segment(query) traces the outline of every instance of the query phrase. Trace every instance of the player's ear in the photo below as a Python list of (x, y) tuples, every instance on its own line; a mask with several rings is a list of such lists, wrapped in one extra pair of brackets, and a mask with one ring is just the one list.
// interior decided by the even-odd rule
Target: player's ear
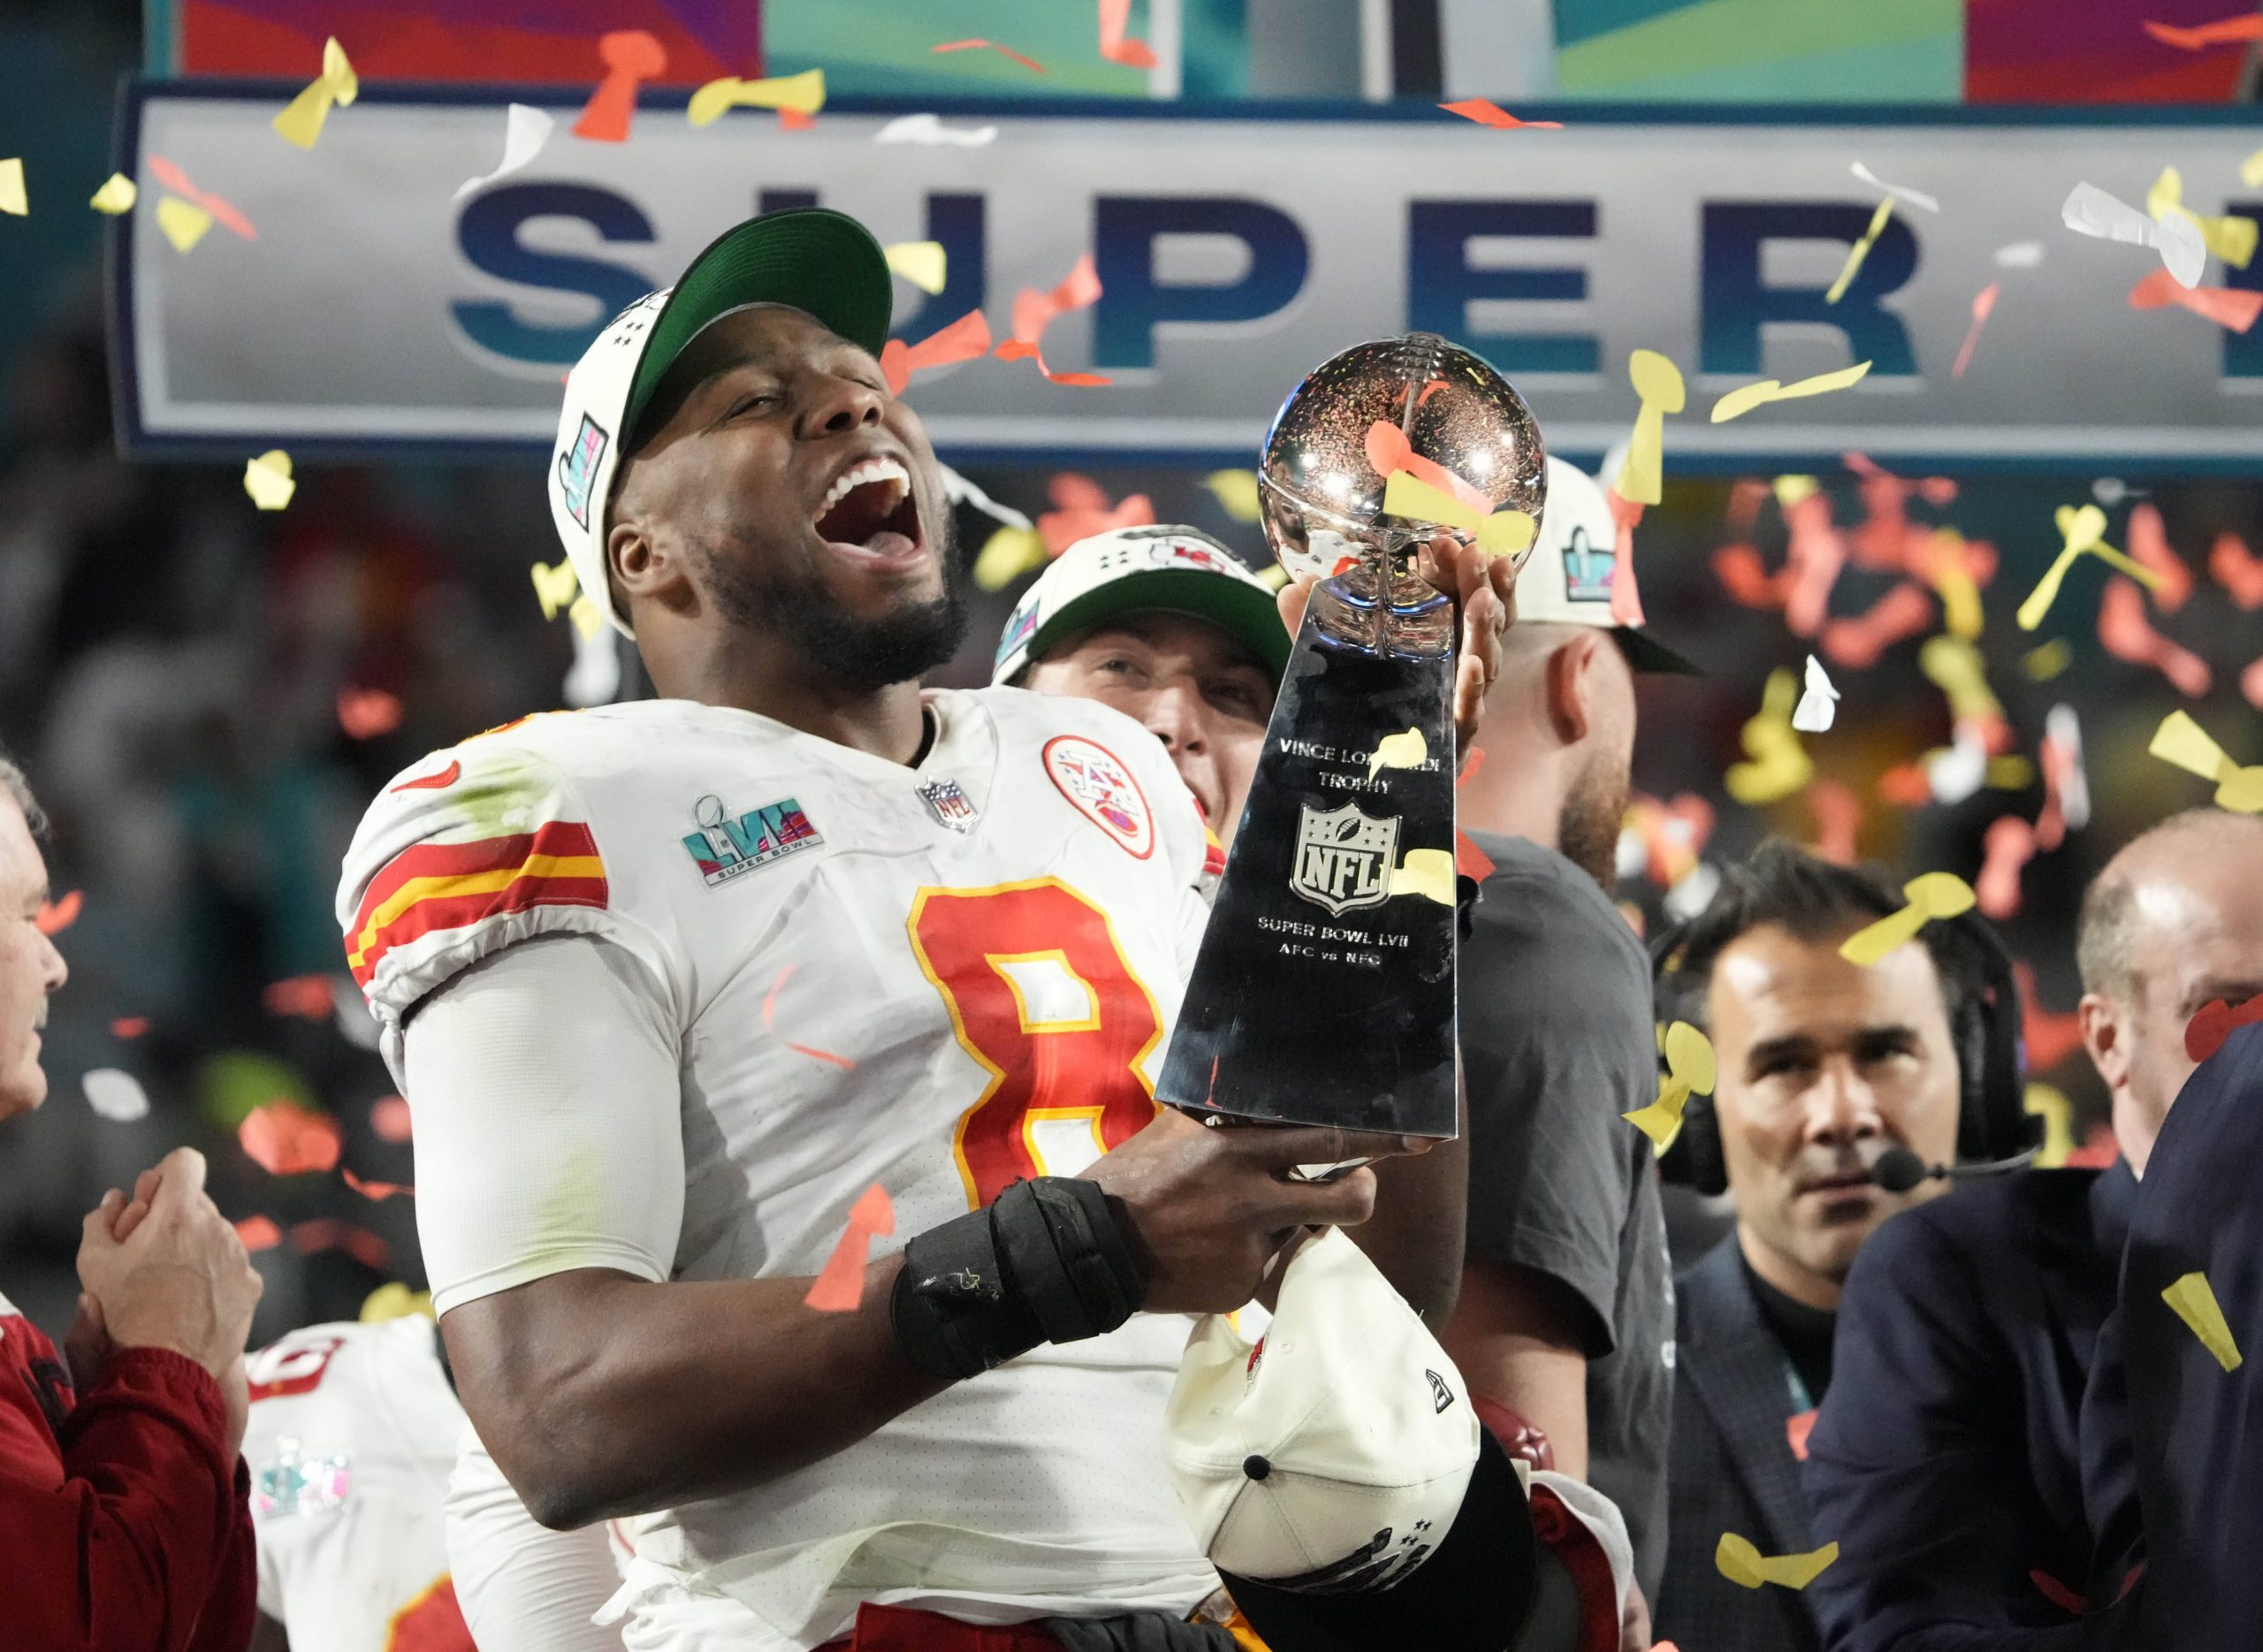
[(1575, 744), (1586, 737), (1596, 716), (1597, 685), (1597, 646), (1604, 640), (1599, 631), (1582, 625), (1550, 653), (1545, 674), (1550, 723), (1558, 738), (1565, 745)]
[(606, 562), (611, 596), (617, 610), (626, 617), (636, 598), (680, 605), (691, 596), (688, 571), (653, 529), (649, 506), (651, 489), (633, 461), (621, 476), (611, 510), (606, 544)]

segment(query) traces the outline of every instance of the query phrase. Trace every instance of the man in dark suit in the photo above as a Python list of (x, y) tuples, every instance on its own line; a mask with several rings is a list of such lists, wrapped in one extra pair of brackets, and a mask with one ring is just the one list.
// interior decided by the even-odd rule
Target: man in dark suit
[(1657, 1631), (1690, 1651), (1817, 1652), (1820, 1637), (1802, 1595), (1776, 1587), (1748, 1590), (1719, 1574), (1714, 1553), (1725, 1532), (1743, 1536), (1769, 1556), (1817, 1548), (1797, 1475), (1806, 1427), (1832, 1381), (1833, 1325), (1840, 1286), (1859, 1247), (1886, 1215), (1939, 1190), (1937, 1182), (1898, 1196), (1876, 1185), (1871, 1170), (1888, 1148), (1905, 1146), (1931, 1164), (1955, 1154), (1962, 1086), (1950, 1004), (1973, 972), (1945, 937), (1930, 929), (1867, 969), (1839, 955), (1846, 937), (1903, 904), (1884, 880), (1772, 841), (1729, 873), (1710, 905), (1673, 945), (1661, 981), (1659, 1017), (1688, 1019), (1707, 1029), (1717, 1055), (1718, 1085), (1710, 1108), (1695, 1098), (1685, 1119), (1682, 1154), (1701, 1182), (1725, 1177), (1736, 1204), (1736, 1229), (1679, 1280), (1667, 1568)]

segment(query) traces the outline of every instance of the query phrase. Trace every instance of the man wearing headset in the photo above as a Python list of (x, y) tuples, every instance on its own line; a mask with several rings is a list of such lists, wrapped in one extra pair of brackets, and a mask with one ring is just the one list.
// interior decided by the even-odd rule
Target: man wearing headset
[(1842, 1284), (1860, 1249), (1886, 1217), (1947, 1185), (1931, 1179), (1897, 1195), (1873, 1179), (1880, 1156), (1900, 1146), (1930, 1165), (1956, 1157), (1962, 1121), (1977, 1103), (1980, 1030), (1970, 1023), (1983, 974), (1974, 937), (1938, 923), (1866, 969), (1839, 955), (1846, 938), (1903, 903), (1875, 872), (1833, 864), (1779, 841), (1731, 870), (1706, 910), (1680, 933), (1662, 938), (1658, 1019), (1688, 1021), (1710, 1033), (1718, 1064), (1712, 1100), (1693, 1096), (1667, 1169), (1708, 1192), (1733, 1192), (1736, 1229), (1678, 1281), (1668, 1557), (1657, 1632), (1685, 1647), (1736, 1647), (1741, 1652), (1817, 1652), (1822, 1641), (1804, 1594), (1774, 1587), (1749, 1591), (1720, 1575), (1714, 1552), (1724, 1533), (1737, 1533), (1770, 1556), (1817, 1548), (1797, 1476), (1807, 1429), (1831, 1382), (1832, 1336)]

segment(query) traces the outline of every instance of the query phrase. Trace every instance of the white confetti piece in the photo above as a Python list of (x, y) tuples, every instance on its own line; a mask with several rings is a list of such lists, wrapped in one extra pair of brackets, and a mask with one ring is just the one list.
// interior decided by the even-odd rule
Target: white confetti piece
[(1930, 212), (1939, 213), (1940, 206), (1938, 198), (1907, 186), (1892, 183), (1878, 178), (1859, 160), (1851, 164), (1850, 171), (1859, 179), (1921, 209)]
[(1806, 733), (1819, 733), (1830, 730), (1835, 717), (1835, 707), (1840, 695), (1830, 681), (1821, 663), (1810, 653), (1806, 658), (1804, 690), (1791, 719), (1794, 729)]
[(140, 1082), (123, 1070), (106, 1068), (88, 1070), (82, 1078), (82, 1086), (89, 1106), (100, 1117), (112, 1122), (129, 1123), (146, 1117), (150, 1110), (147, 1094)]
[(903, 116), (887, 123), (875, 133), (874, 141), (880, 144), (903, 143), (934, 147), (975, 148), (987, 145), (996, 138), (999, 129), (995, 125), (967, 129), (945, 126), (938, 115), (931, 112)]
[(503, 156), (499, 165), (490, 173), (471, 178), (460, 186), (453, 198), (459, 201), (483, 187), (524, 169), (537, 157), (553, 133), (554, 118), (540, 108), (515, 103), (508, 105)]

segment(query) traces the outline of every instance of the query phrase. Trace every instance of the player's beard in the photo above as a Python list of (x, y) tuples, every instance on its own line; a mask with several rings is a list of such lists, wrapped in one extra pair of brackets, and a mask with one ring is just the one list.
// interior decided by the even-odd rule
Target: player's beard
[(1598, 749), (1583, 768), (1566, 800), (1558, 819), (1558, 851), (1589, 875), (1608, 895), (1614, 890), (1617, 846), (1630, 794), (1630, 777), (1610, 752)]
[(905, 604), (874, 618), (863, 618), (849, 613), (826, 588), (817, 569), (808, 559), (796, 560), (792, 569), (775, 569), (762, 554), (720, 556), (712, 546), (701, 546), (704, 582), (720, 614), (736, 628), (772, 636), (795, 651), (811, 674), (850, 692), (869, 693), (921, 676), (955, 657), (969, 624), (964, 580), (958, 567), (954, 522), (944, 512), (938, 550), (944, 589), (933, 599)]

